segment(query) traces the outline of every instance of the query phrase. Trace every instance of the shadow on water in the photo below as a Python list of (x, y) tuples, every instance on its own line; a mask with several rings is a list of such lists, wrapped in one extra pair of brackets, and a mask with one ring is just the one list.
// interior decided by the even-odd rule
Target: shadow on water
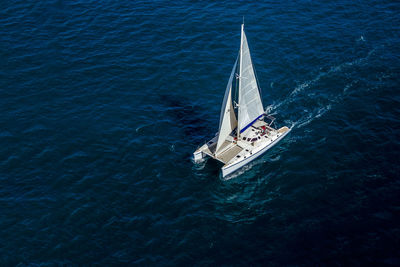
[(209, 121), (205, 115), (207, 113), (199, 106), (192, 103), (189, 100), (180, 98), (178, 100), (177, 97), (173, 95), (160, 95), (160, 102), (164, 104), (167, 108), (165, 115), (172, 119), (174, 122), (174, 126), (182, 130), (186, 141), (194, 144), (198, 144), (207, 139), (214, 130), (211, 126), (210, 119)]
[[(179, 144), (181, 156), (187, 160), (184, 161), (192, 166), (192, 152), (195, 151), (198, 146), (203, 144), (212, 137), (216, 130), (213, 126), (215, 124), (211, 122), (211, 118), (205, 109), (186, 98), (179, 97), (179, 100), (176, 95), (159, 95), (160, 101), (165, 107), (165, 111), (163, 115), (167, 121), (174, 122), (169, 125), (171, 136), (174, 140), (172, 142)], [(216, 167), (212, 165), (206, 167), (206, 169), (212, 172), (219, 171), (220, 167)]]

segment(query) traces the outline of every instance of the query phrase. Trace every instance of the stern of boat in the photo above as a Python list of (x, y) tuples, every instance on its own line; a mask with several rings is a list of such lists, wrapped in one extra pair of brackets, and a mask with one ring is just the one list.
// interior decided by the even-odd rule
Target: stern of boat
[(195, 163), (199, 163), (203, 161), (208, 156), (209, 156), (213, 157), (213, 153), (215, 150), (217, 140), (217, 136), (216, 136), (210, 140), (200, 147), (199, 146), (193, 154), (193, 160)]
[(199, 163), (203, 161), (205, 160), (203, 159), (207, 156), (206, 154), (201, 151), (203, 150), (197, 149), (193, 154), (193, 159), (195, 163)]

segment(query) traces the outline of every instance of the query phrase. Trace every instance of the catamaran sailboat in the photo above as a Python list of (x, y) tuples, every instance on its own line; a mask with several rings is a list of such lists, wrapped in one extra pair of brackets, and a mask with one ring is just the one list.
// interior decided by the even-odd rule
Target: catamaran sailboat
[(223, 177), (232, 173), (260, 156), (277, 143), (289, 133), (291, 129), (285, 126), (276, 130), (275, 126), (275, 118), (267, 114), (263, 107), (260, 90), (251, 58), (246, 36), (244, 30), (244, 24), (241, 25), (241, 41), (239, 54), (233, 67), (224, 96), (220, 117), (219, 130), (215, 137), (197, 149), (193, 154), (193, 158), (195, 162), (201, 162), (204, 158), (208, 156), (223, 163), (222, 172)]

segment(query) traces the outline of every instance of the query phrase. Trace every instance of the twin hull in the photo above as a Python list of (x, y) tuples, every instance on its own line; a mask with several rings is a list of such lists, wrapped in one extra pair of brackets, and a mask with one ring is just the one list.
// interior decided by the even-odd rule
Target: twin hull
[(255, 153), (243, 160), (239, 162), (226, 165), (221, 168), (222, 176), (224, 177), (232, 173), (241, 168), (249, 163), (262, 155), (276, 144), (289, 133), (291, 129), (289, 129), (289, 130), (280, 136), (272, 142), (265, 147), (263, 148), (259, 151)]
[[(262, 148), (258, 151), (248, 156), (242, 160), (238, 161), (228, 164), (224, 165), (221, 169), (222, 176), (224, 177), (236, 171), (249, 163), (265, 153), (265, 152), (271, 148), (287, 135), (291, 130), (291, 128), (283, 127), (287, 129), (287, 130), (278, 137), (264, 147)], [(206, 153), (205, 154), (201, 148), (199, 149), (193, 153), (193, 158), (195, 162), (199, 162), (203, 160), (206, 156), (211, 156)], [(211, 140), (211, 141), (215, 140), (215, 138)]]

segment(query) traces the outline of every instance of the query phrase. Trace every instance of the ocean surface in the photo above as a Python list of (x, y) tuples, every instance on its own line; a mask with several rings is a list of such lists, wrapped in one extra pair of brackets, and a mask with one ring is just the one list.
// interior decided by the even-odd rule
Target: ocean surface
[[(29, 1), (11, 0), (0, 3), (0, 266), (85, 266), (89, 265), (198, 266), (367, 266), (400, 266), (400, 3), (395, 1), (281, 1), (275, 2), (243, 1)], [(277, 126), (293, 126), (291, 133), (270, 151), (227, 179), (220, 176), (221, 164), (212, 160), (196, 165), (190, 160), (194, 150), (217, 132), (220, 110), (226, 84), (240, 46), (240, 27), (243, 17), (252, 58), (263, 93), (264, 106), (277, 118)]]

